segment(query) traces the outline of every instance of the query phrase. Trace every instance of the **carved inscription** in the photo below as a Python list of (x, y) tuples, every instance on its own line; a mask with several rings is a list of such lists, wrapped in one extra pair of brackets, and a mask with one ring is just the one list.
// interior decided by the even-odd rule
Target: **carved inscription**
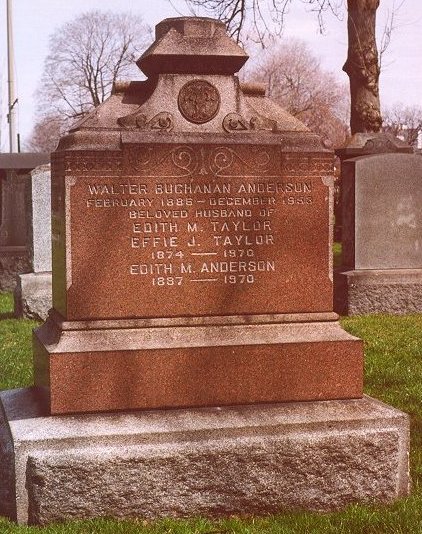
[(55, 288), (67, 287), (60, 311), (65, 315), (74, 309), (78, 317), (90, 318), (145, 317), (170, 317), (245, 314), (315, 312), (330, 310), (332, 305), (332, 283), (329, 277), (329, 188), (324, 178), (332, 173), (331, 155), (318, 152), (287, 151), (283, 145), (151, 143), (139, 144), (134, 131), (124, 130), (120, 150), (82, 153), (71, 151), (53, 160), (62, 177), (60, 192), (56, 191), (54, 204), (64, 205), (57, 213), (60, 225), (60, 243), (55, 242), (55, 263), (60, 262), (66, 277)]
[[(275, 221), (293, 206), (305, 209), (313, 203), (313, 183), (311, 179), (281, 179), (237, 178), (229, 180), (217, 179), (200, 173), (174, 180), (157, 176), (151, 181), (140, 178), (122, 178), (118, 181), (104, 180), (90, 180), (86, 186), (85, 208), (92, 211), (124, 210), (123, 224), (120, 230), (125, 236), (125, 250), (120, 251), (127, 257), (126, 274), (142, 279), (142, 283), (159, 288), (194, 284), (211, 285), (250, 285), (265, 281), (270, 277), (277, 276), (279, 251), (284, 238), (276, 228)], [(225, 168), (222, 161), (219, 168)]]

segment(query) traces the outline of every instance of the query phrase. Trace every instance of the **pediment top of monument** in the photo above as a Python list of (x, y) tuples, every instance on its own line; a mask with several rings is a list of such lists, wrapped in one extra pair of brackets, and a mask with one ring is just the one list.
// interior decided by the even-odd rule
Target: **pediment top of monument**
[(156, 40), (143, 54), (137, 62), (138, 67), (148, 76), (161, 73), (232, 74), (238, 71), (248, 59), (248, 55), (227, 33), (225, 24), (215, 19), (195, 17), (167, 18), (156, 25)]
[[(180, 136), (196, 136), (197, 142), (212, 142), (216, 135), (230, 143), (245, 143), (257, 138), (268, 144), (284, 143), (286, 137), (299, 135), (303, 137), (303, 144), (325, 152), (328, 147), (300, 121), (267, 96), (266, 84), (250, 81), (241, 83), (236, 73), (248, 58), (246, 52), (229, 36), (223, 23), (210, 18), (182, 17), (162, 20), (156, 27), (156, 40), (143, 54), (137, 64), (149, 77), (145, 80), (116, 82), (110, 97), (72, 127), (69, 134), (74, 137), (60, 143), (59, 149), (101, 146), (114, 150), (118, 139), (129, 137), (137, 142), (150, 142), (157, 137), (161, 143)], [(73, 135), (83, 131), (85, 135)]]

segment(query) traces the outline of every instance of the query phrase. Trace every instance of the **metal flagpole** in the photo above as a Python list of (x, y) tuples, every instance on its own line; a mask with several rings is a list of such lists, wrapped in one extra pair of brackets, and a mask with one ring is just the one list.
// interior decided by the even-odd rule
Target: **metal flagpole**
[(14, 68), (13, 32), (12, 29), (12, 19), (11, 0), (7, 0), (7, 49), (8, 71), (8, 111), (7, 118), (9, 126), (9, 152), (17, 152), (16, 145), (17, 140), (16, 131), (16, 114), (15, 107), (18, 101), (16, 97), (15, 91)]

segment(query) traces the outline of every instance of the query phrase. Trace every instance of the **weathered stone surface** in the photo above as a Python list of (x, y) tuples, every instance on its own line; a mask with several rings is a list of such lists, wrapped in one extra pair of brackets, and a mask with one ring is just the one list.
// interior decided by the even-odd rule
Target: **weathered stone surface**
[(27, 247), (23, 246), (7, 246), (1, 247), (0, 245), (0, 291), (13, 291), (16, 286), (17, 276), (22, 273), (28, 273), (31, 269), (30, 259)]
[(48, 312), (52, 307), (52, 272), (41, 272), (37, 273), (28, 273), (17, 277), (17, 284), (14, 291), (14, 309), (16, 317), (26, 317), (32, 319), (45, 321), (48, 316)]
[(160, 73), (166, 73), (233, 74), (241, 68), (248, 58), (244, 50), (229, 37), (224, 23), (215, 19), (205, 18), (180, 17), (166, 19), (156, 25), (156, 39), (149, 49), (145, 51), (137, 63), (140, 69), (148, 76)]
[(51, 175), (50, 164), (46, 164), (35, 168), (31, 173), (31, 207), (30, 240), (31, 244), (33, 272), (51, 272), (52, 268), (51, 249)]
[(420, 312), (422, 308), (422, 220), (420, 216), (420, 207), (422, 203), (422, 158), (416, 154), (388, 153), (350, 159), (342, 162), (343, 232), (342, 267), (335, 275), (335, 311), (348, 314), (381, 313), (398, 314)]
[(152, 518), (168, 516), (221, 515), (248, 513), (260, 514), (274, 513), (283, 509), (302, 508), (321, 511), (337, 509), (354, 502), (387, 502), (409, 493), (408, 448), (408, 416), (368, 397), (358, 400), (293, 403), (186, 410), (135, 412), (129, 414), (83, 415), (76, 417), (46, 417), (37, 404), (32, 390), (16, 390), (0, 393), (9, 428), (9, 441), (15, 444), (16, 464), (10, 468), (11, 457), (5, 459), (11, 470), (16, 469), (16, 502), (1, 504), (13, 508), (18, 521), (43, 524), (75, 518), (103, 516)]
[[(118, 322), (112, 330), (67, 330), (62, 334), (53, 320), (49, 320), (34, 334), (34, 354), (36, 386), (49, 389), (49, 401), (52, 414), (146, 408), (205, 406), (305, 400), (316, 400), (361, 397), (363, 392), (363, 359), (362, 342), (345, 332), (337, 322), (237, 325), (174, 326), (134, 328), (118, 328)], [(47, 368), (45, 346), (48, 350), (49, 364)]]
[(334, 273), (334, 281), (335, 295), (334, 308), (339, 314), (355, 315), (375, 313), (401, 314), (422, 312), (422, 269), (374, 270), (356, 270)]
[(357, 158), (343, 162), (342, 178), (343, 198), (343, 266), (352, 269), (422, 269), (422, 220), (420, 216), (420, 207), (422, 203), (422, 159), (418, 154), (399, 154), (374, 155)]

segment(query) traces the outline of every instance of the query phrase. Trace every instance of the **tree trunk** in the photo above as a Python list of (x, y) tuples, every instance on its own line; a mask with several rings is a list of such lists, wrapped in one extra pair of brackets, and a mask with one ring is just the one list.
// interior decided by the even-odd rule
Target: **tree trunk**
[(351, 133), (366, 132), (378, 132), (382, 124), (379, 95), (379, 76), (380, 72), (375, 35), (375, 29), (376, 11), (379, 5), (379, 0), (348, 0), (348, 57), (343, 69), (348, 74), (350, 82), (351, 104)]

